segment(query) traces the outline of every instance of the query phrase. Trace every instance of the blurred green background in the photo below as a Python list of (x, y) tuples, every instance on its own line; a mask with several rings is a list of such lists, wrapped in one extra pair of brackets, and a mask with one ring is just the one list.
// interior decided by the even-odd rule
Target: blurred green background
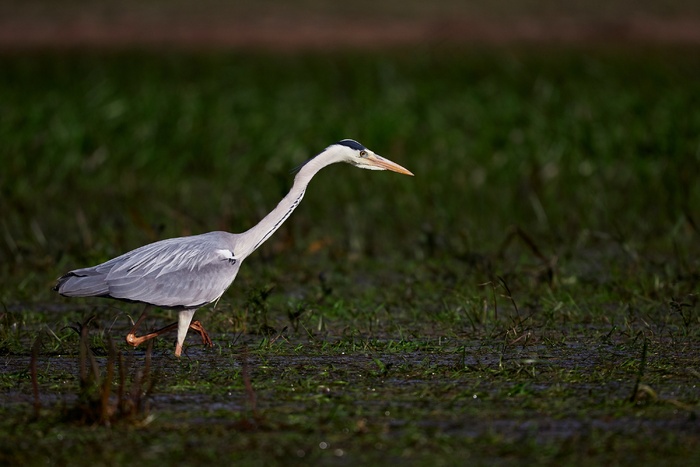
[(513, 225), (522, 228), (576, 277), (592, 249), (610, 251), (612, 261), (620, 244), (635, 250), (633, 258), (657, 258), (671, 276), (694, 276), (696, 269), (700, 150), (699, 71), (700, 57), (695, 51), (526, 50), (515, 50), (313, 53), (284, 56), (237, 53), (187, 54), (136, 52), (92, 52), (7, 54), (2, 57), (0, 129), (4, 166), (1, 176), (3, 299), (8, 302), (43, 300), (52, 280), (66, 269), (98, 262), (155, 239), (220, 229), (243, 232), (275, 205), (294, 180), (291, 169), (338, 139), (351, 137), (413, 170), (415, 178), (356, 171), (348, 167), (330, 167), (315, 179), (301, 208), (264, 249), (295, 261), (318, 244), (323, 255), (422, 259), (436, 255), (451, 259), (476, 255), (494, 256)]

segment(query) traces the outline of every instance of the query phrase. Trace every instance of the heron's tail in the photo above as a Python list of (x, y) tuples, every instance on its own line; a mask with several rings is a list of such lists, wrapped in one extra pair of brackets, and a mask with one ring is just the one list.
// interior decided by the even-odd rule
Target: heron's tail
[(108, 294), (109, 289), (103, 274), (88, 270), (78, 270), (69, 272), (58, 279), (53, 290), (64, 296), (73, 297), (80, 297), (103, 296)]

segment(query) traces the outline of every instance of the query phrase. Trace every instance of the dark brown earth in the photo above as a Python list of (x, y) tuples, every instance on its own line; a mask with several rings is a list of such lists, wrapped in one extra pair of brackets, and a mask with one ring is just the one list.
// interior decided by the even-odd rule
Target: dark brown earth
[(0, 2), (0, 49), (100, 47), (253, 48), (281, 50), (320, 49), (338, 47), (367, 48), (420, 44), (431, 45), (485, 44), (498, 45), (519, 43), (550, 44), (651, 44), (700, 45), (700, 7), (690, 2), (628, 2), (620, 0), (605, 3), (592, 1), (582, 5), (567, 6), (522, 0), (515, 2), (456, 2), (445, 0), (427, 6), (419, 2), (354, 2), (350, 5), (325, 5), (307, 1), (257, 3), (244, 1), (231, 5), (213, 0), (196, 2), (151, 0), (142, 2), (82, 1), (50, 2), (37, 0), (24, 2)]

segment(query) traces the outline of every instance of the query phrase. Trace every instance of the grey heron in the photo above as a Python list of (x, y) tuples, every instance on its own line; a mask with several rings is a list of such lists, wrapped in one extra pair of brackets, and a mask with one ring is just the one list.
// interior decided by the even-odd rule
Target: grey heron
[[(326, 166), (334, 163), (345, 162), (360, 168), (374, 170), (388, 170), (408, 175), (413, 175), (409, 170), (373, 152), (354, 140), (345, 139), (329, 146), (299, 168), (290, 191), (269, 214), (249, 230), (237, 234), (221, 231), (216, 231), (198, 235), (166, 239), (142, 246), (96, 266), (72, 270), (58, 279), (54, 290), (66, 297), (102, 297), (145, 304), (144, 310), (126, 337), (128, 343), (135, 346), (166, 332), (177, 329), (176, 356), (180, 356), (188, 329), (192, 328), (200, 334), (205, 344), (212, 345), (207, 333), (198, 321), (191, 322), (195, 311), (202, 306), (216, 302), (233, 282), (243, 261), (276, 231), (300, 203), (313, 176)], [(159, 330), (140, 336), (136, 336), (137, 329), (152, 307), (178, 310), (178, 321)]]

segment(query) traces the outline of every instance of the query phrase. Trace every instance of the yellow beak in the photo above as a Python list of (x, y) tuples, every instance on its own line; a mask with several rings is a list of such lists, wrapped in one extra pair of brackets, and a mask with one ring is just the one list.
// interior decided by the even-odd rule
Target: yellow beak
[(407, 169), (387, 159), (377, 155), (371, 154), (365, 159), (369, 164), (376, 167), (380, 169), (393, 171), (398, 173), (413, 176), (415, 175)]

